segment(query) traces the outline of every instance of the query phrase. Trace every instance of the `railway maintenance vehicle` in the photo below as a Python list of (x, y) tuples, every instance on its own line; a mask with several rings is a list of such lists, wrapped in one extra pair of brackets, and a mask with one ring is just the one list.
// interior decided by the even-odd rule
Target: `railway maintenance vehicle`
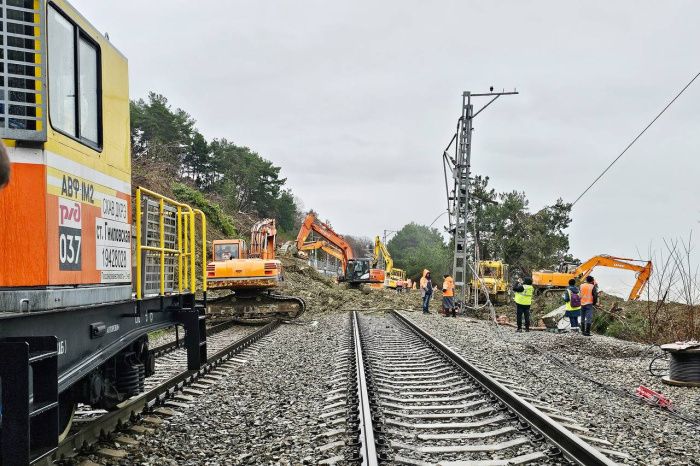
[[(0, 136), (8, 150), (11, 167), (10, 181), (0, 192), (0, 465), (12, 466), (50, 459), (62, 434), (67, 433), (78, 402), (107, 410), (143, 390), (144, 378), (154, 372), (154, 359), (149, 353), (148, 332), (178, 324), (185, 327), (189, 369), (196, 370), (206, 362), (204, 306), (195, 302), (195, 294), (206, 303), (206, 220), (203, 213), (187, 205), (140, 187), (132, 195), (128, 77), (127, 59), (71, 5), (63, 0), (4, 0), (0, 20), (3, 41), (1, 73)], [(196, 268), (195, 257), (202, 255), (202, 271)], [(196, 284), (201, 272), (201, 288)]]

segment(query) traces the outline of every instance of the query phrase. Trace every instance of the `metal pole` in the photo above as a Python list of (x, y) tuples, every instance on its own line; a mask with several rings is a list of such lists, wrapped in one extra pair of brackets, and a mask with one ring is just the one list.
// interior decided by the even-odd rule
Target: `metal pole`
[[(469, 273), (470, 268), (475, 275), (478, 268), (478, 254), (475, 248), (473, 259), (474, 267), (469, 263), (470, 255), (468, 247), (468, 228), (470, 193), (470, 175), (473, 121), (474, 117), (479, 114), (501, 96), (517, 94), (517, 91), (509, 92), (495, 92), (491, 91), (487, 93), (472, 93), (467, 91), (462, 94), (462, 107), (456, 133), (442, 154), (443, 163), (446, 175), (448, 164), (452, 173), (453, 181), (453, 189), (451, 193), (446, 185), (448, 201), (449, 223), (454, 245), (453, 272), (453, 277), (458, 288), (458, 297), (462, 303), (466, 303)], [(472, 99), (476, 97), (490, 97), (490, 100), (475, 113)], [(454, 142), (455, 144), (455, 154), (453, 159), (446, 155)], [(475, 293), (475, 306), (478, 306), (478, 293)]]

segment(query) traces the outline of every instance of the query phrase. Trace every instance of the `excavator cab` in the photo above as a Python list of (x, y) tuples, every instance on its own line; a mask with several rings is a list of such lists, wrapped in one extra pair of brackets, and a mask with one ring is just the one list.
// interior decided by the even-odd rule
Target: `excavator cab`
[(581, 264), (580, 260), (575, 262), (564, 262), (560, 263), (557, 271), (561, 273), (574, 273)]
[(384, 283), (385, 275), (383, 270), (372, 268), (372, 258), (357, 258), (355, 259), (349, 259), (346, 266), (345, 275), (340, 281), (344, 281), (352, 285)]
[(246, 248), (245, 240), (233, 240), (215, 241), (213, 245), (213, 256), (214, 261), (222, 261), (243, 258)]

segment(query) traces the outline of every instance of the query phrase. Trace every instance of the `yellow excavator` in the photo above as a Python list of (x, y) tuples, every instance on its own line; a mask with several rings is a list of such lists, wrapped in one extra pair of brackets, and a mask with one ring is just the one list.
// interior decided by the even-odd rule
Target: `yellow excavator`
[(384, 287), (397, 290), (405, 289), (406, 283), (406, 272), (403, 270), (393, 266), (393, 260), (385, 244), (381, 241), (379, 236), (375, 236), (375, 243), (372, 266), (377, 267), (380, 257), (383, 258), (385, 267), (385, 275)]
[(218, 313), (246, 322), (260, 322), (270, 320), (274, 318), (291, 319), (299, 317), (305, 310), (305, 301), (299, 297), (285, 296), (274, 292), (280, 285), (283, 275), (281, 262), (275, 258), (276, 228), (274, 219), (265, 219), (252, 226), (250, 245), (240, 239), (214, 240), (212, 246), (212, 261), (207, 264), (207, 286), (209, 290), (226, 290), (234, 292), (226, 296), (208, 299), (207, 304), (210, 311), (214, 315)]
[(596, 255), (582, 264), (567, 262), (560, 264), (556, 271), (548, 270), (537, 271), (532, 273), (533, 283), (536, 291), (548, 293), (565, 289), (570, 279), (574, 279), (579, 283), (592, 273), (593, 268), (600, 266), (635, 271), (637, 279), (629, 295), (628, 300), (637, 300), (650, 277), (653, 269), (652, 262), (604, 255)]
[(486, 297), (484, 294), (484, 289), (488, 292), (490, 301), (494, 304), (506, 304), (509, 298), (508, 265), (501, 261), (491, 260), (481, 260), (478, 265), (478, 269), (479, 280), (473, 277), (470, 284), (471, 293), (478, 293), (478, 302), (486, 302)]

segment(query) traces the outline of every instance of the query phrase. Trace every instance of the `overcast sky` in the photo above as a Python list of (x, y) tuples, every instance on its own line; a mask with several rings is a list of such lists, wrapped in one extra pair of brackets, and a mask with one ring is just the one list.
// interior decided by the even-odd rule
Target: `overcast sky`
[[(535, 210), (561, 197), (572, 202), (590, 182), (698, 71), (700, 2), (688, 1), (508, 1), (295, 1), (73, 0), (73, 4), (129, 58), (131, 98), (143, 97), (150, 89), (166, 95), (172, 104), (189, 112), (206, 138), (224, 137), (251, 148), (280, 166), (295, 194), (341, 232), (373, 236), (413, 221), (428, 225), (446, 206), (440, 154), (454, 132), (463, 90), (516, 89), (522, 94), (502, 98), (475, 120), (473, 170), (490, 176), (497, 191), (524, 190)], [(572, 253), (583, 260), (598, 253), (633, 257), (665, 237), (687, 236), (699, 218), (700, 78), (574, 209), (570, 233)], [(598, 273), (613, 288), (633, 283), (631, 273)]]

